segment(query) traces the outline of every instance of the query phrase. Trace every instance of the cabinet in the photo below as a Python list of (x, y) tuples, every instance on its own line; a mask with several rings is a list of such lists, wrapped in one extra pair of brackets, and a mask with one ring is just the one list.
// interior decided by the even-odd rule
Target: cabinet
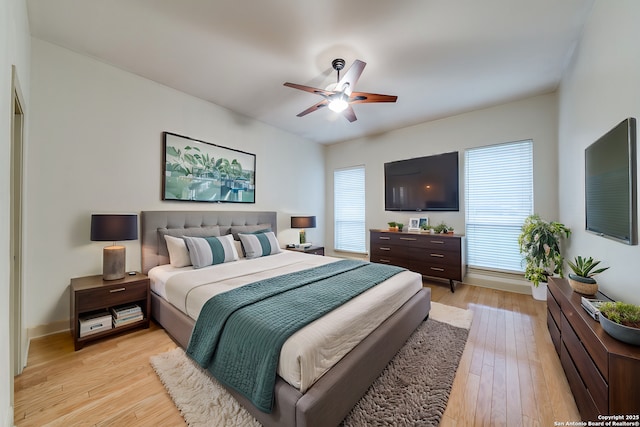
[[(598, 421), (598, 415), (640, 415), (640, 347), (629, 345), (612, 338), (601, 327), (581, 306), (581, 295), (573, 291), (566, 279), (550, 278), (547, 290), (547, 323), (552, 341), (559, 356), (569, 384), (581, 415), (585, 421)], [(603, 300), (609, 299), (598, 292), (595, 298)]]
[[(150, 282), (147, 276), (139, 272), (134, 275), (129, 275), (122, 279), (106, 281), (102, 279), (102, 275), (89, 276), (70, 279), (70, 329), (73, 337), (75, 350), (79, 350), (88, 342), (128, 330), (140, 327), (149, 328), (150, 302)], [(81, 337), (79, 321), (83, 315), (103, 309), (107, 310), (115, 306), (134, 303), (141, 307), (143, 319), (121, 326)]]
[(397, 265), (422, 274), (422, 275), (448, 279), (453, 293), (455, 290), (454, 281), (463, 281), (466, 271), (464, 236), (448, 234), (433, 234), (398, 232), (392, 232), (381, 230), (370, 230), (370, 262)]

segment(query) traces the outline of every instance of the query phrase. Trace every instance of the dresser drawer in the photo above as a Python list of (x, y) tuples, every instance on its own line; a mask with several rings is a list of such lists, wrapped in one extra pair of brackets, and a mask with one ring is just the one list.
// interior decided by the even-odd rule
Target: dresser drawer
[(79, 291), (76, 292), (76, 308), (79, 312), (88, 311), (107, 306), (112, 306), (127, 303), (138, 300), (146, 300), (148, 294), (149, 280), (144, 280), (139, 282), (119, 285), (105, 286)]
[(600, 413), (608, 413), (608, 386), (598, 369), (564, 315), (561, 315), (562, 319), (561, 327), (562, 339), (571, 358), (575, 367), (579, 373), (582, 380), (586, 386), (596, 406)]
[(436, 235), (412, 233), (393, 232), (389, 233), (381, 233), (371, 232), (371, 245), (383, 244), (398, 245), (405, 247), (412, 247), (425, 248), (449, 251), (460, 251), (460, 238), (450, 237), (446, 235)]
[[(573, 306), (569, 304), (561, 305), (562, 313), (566, 318), (566, 320), (579, 340), (583, 343), (586, 349), (591, 355), (598, 369), (606, 381), (608, 381), (608, 361), (607, 350), (603, 346), (599, 340), (587, 339), (592, 333), (591, 330)], [(561, 327), (561, 332), (564, 336), (564, 324)], [(588, 322), (592, 321), (589, 317)]]

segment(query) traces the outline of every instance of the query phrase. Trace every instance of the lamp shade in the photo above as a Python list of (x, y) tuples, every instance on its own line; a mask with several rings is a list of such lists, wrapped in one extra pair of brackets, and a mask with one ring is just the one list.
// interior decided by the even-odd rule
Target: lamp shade
[(138, 237), (137, 214), (93, 214), (91, 218), (91, 241), (111, 241), (136, 240)]
[(291, 216), (291, 228), (316, 228), (316, 216)]

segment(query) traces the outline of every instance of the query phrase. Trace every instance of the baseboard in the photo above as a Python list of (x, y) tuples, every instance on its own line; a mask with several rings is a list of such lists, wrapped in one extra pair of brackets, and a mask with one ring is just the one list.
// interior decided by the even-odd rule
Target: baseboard
[(63, 320), (59, 321), (56, 321), (48, 324), (42, 325), (27, 329), (27, 336), (29, 340), (31, 339), (49, 335), (60, 332), (69, 331), (69, 320)]
[(470, 270), (464, 279), (464, 283), (476, 286), (499, 290), (523, 294), (531, 295), (531, 284), (519, 275), (508, 273), (486, 271), (484, 270)]

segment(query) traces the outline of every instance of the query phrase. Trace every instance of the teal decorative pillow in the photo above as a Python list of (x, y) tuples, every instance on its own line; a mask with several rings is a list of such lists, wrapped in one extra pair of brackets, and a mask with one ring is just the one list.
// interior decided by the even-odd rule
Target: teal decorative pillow
[(271, 255), (281, 252), (279, 244), (275, 235), (272, 231), (252, 234), (246, 234), (240, 233), (238, 235), (243, 247), (245, 254), (248, 259)]
[(212, 265), (239, 260), (232, 234), (219, 237), (195, 237), (183, 236), (189, 250), (189, 254), (192, 264), (196, 269)]

